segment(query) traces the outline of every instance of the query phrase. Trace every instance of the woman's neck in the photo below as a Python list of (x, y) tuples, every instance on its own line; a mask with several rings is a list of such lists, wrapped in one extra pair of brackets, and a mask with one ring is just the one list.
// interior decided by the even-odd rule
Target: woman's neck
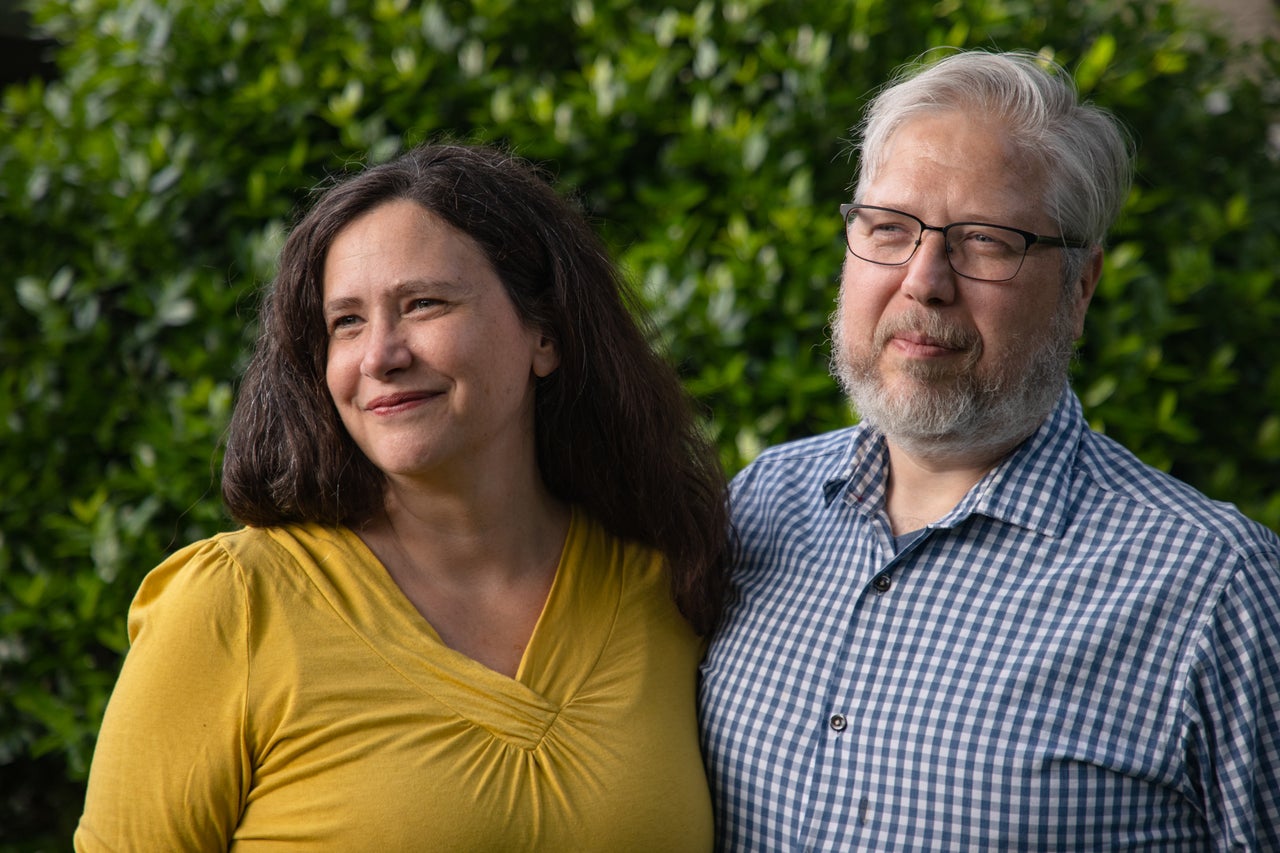
[(500, 673), (514, 678), (555, 578), (570, 523), (571, 508), (551, 496), (539, 483), (536, 489), (514, 489), (492, 497), (491, 503), (469, 496), (408, 489), (401, 484), (388, 490), (385, 511), (357, 531), (399, 588), (446, 645)]

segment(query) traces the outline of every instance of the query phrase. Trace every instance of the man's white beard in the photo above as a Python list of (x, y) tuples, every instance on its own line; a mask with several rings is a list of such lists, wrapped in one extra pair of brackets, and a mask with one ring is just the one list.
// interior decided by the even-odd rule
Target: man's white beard
[[(1003, 454), (1032, 434), (1049, 414), (1064, 389), (1076, 347), (1070, 303), (1065, 297), (1058, 305), (1046, 340), (1022, 352), (1006, 357), (979, 376), (974, 368), (983, 352), (978, 337), (943, 325), (937, 312), (924, 311), (877, 328), (873, 346), (853, 354), (844, 338), (839, 301), (831, 320), (833, 347), (831, 368), (861, 419), (911, 454), (925, 456), (957, 456)], [(886, 342), (894, 333), (910, 328), (968, 353), (961, 365), (941, 368), (922, 361), (909, 362), (905, 369), (907, 386), (901, 378), (893, 388), (886, 385), (878, 363)]]

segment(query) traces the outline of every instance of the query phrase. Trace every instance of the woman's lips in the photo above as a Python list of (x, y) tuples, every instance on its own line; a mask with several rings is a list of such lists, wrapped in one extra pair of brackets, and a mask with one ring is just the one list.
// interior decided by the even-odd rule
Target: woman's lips
[(364, 407), (368, 411), (378, 414), (393, 414), (408, 409), (437, 396), (436, 392), (419, 391), (421, 392), (406, 392), (380, 396), (369, 401)]

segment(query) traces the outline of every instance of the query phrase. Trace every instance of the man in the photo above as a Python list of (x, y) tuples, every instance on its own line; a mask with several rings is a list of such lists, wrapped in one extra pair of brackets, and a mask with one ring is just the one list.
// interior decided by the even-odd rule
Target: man
[(1127, 194), (1131, 156), (1127, 139), (1107, 113), (1078, 103), (1069, 79), (1027, 55), (963, 52), (904, 75), (875, 99), (862, 128), (856, 203), (843, 207), (848, 245), (834, 326), (834, 370), (862, 418), (858, 426), (768, 450), (734, 480), (733, 509), (741, 540), (735, 575), (737, 593), (703, 666), (700, 715), (722, 849), (732, 850), (1280, 849), (1280, 541), (1273, 533), (1144, 464), (1088, 427), (1066, 377), (1102, 267), (1102, 243)]

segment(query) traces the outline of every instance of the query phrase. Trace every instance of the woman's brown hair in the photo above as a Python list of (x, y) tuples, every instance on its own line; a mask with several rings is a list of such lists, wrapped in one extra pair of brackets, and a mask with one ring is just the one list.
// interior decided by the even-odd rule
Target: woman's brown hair
[(606, 249), (583, 217), (527, 161), (493, 147), (427, 144), (330, 187), (291, 232), (282, 250), (279, 272), (264, 296), (256, 345), (239, 390), (228, 433), (222, 480), (223, 498), (232, 517), (253, 527), (305, 522), (356, 525), (380, 511), (384, 497), (384, 476), (360, 451), (342, 425), (324, 380), (328, 341), (322, 312), (323, 272), (328, 249), (343, 227), (378, 205), (401, 198), (414, 201), (472, 238), (487, 256), (523, 321), (556, 341), (560, 367), (536, 386), (535, 427), (539, 466), (546, 485), (556, 497), (581, 507), (615, 535), (654, 547), (669, 558), (673, 599), (699, 633), (708, 633), (718, 617), (726, 584), (726, 544), (729, 530), (724, 477), (715, 448), (701, 432), (690, 403), (672, 367), (651, 348), (642, 325), (644, 315)]

